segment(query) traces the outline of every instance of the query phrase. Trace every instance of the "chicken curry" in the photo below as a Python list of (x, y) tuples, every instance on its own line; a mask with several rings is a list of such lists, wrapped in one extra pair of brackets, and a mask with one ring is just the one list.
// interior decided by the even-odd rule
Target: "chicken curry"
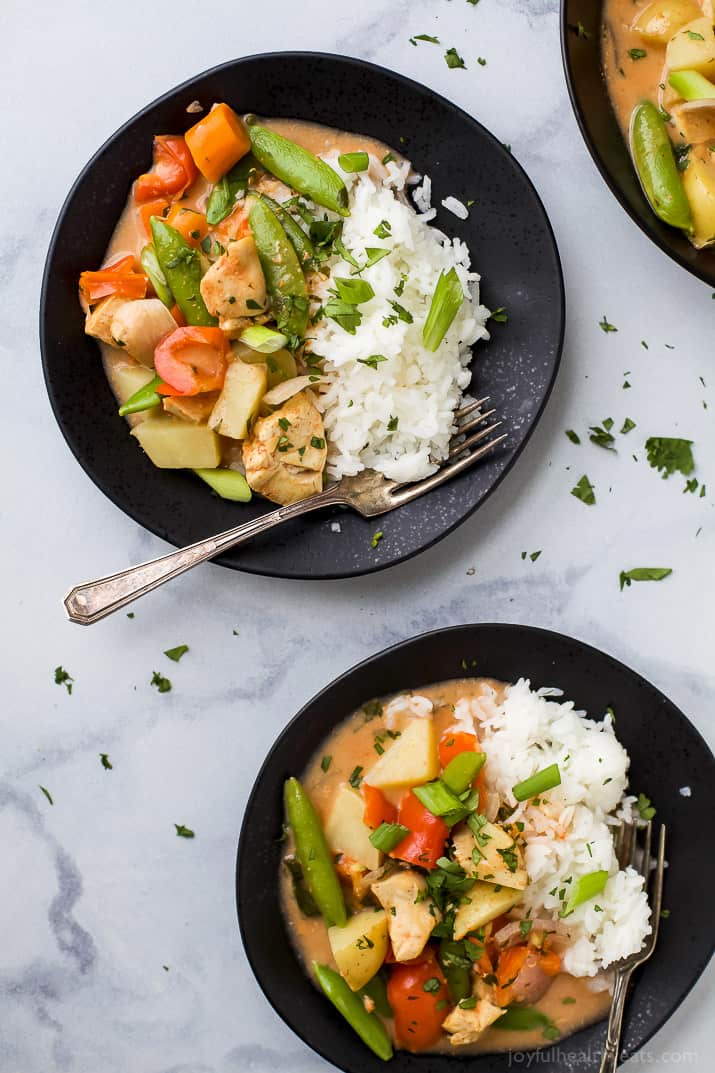
[(459, 706), (477, 701), (487, 692), (498, 700), (506, 687), (492, 680), (476, 678), (443, 683), (384, 702), (371, 701), (338, 726), (321, 745), (300, 781), (292, 777), (285, 785), (287, 843), (281, 869), (282, 902), (289, 936), (308, 973), (363, 1040), (382, 1059), (391, 1057), (393, 1045), (413, 1052), (436, 1051), (459, 1054), (541, 1047), (603, 1017), (611, 1001), (606, 982), (574, 978), (561, 968), (562, 935), (551, 919), (516, 910), (528, 883), (521, 832), (484, 777), (489, 763), (476, 735), (460, 724)]
[(100, 342), (106, 374), (134, 437), (156, 467), (192, 470), (226, 500), (247, 501), (253, 492), (284, 505), (321, 491), (327, 453), (325, 430), (315, 396), (321, 382), (320, 355), (310, 353), (311, 286), (338, 242), (348, 200), (343, 179), (316, 154), (338, 150), (343, 170), (370, 169), (378, 174), (389, 151), (374, 140), (297, 121), (244, 119), (223, 103), (217, 104), (183, 135), (156, 135), (152, 170), (136, 179), (100, 269), (80, 274), (80, 299), (86, 316), (85, 331)]
[(669, 225), (683, 230), (698, 249), (715, 243), (715, 9), (712, 0), (605, 0), (603, 10), (603, 69), (614, 111), (629, 148), (644, 192), (655, 214)]

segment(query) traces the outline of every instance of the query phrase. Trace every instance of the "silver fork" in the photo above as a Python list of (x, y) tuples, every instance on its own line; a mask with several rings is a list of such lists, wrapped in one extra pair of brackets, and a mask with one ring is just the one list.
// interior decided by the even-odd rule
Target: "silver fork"
[(479, 427), (496, 413), (494, 409), (482, 411), (481, 407), (490, 401), (488, 397), (469, 403), (455, 413), (457, 430), (450, 443), (448, 457), (432, 476), (413, 484), (399, 484), (369, 469), (353, 477), (346, 477), (313, 496), (280, 508), (244, 524), (151, 561), (100, 579), (75, 586), (65, 597), (64, 604), (70, 621), (85, 625), (93, 624), (195, 566), (284, 522), (319, 509), (339, 505), (351, 507), (364, 517), (373, 517), (390, 511), (428, 492), (472, 466), (506, 438), (506, 434), (495, 435), (502, 422), (497, 420), (485, 427)]
[(638, 848), (638, 828), (632, 824), (623, 824), (616, 840), (616, 851), (621, 869), (630, 865), (638, 870), (644, 878), (651, 912), (651, 932), (641, 950), (615, 963), (615, 975), (613, 999), (609, 1015), (606, 1040), (599, 1073), (615, 1073), (618, 1065), (625, 1001), (632, 972), (651, 957), (657, 941), (662, 903), (662, 893), (665, 858), (665, 846), (666, 830), (663, 824), (660, 829), (655, 867), (652, 871), (650, 854), (652, 833), (652, 825), (650, 820), (644, 829), (643, 846)]

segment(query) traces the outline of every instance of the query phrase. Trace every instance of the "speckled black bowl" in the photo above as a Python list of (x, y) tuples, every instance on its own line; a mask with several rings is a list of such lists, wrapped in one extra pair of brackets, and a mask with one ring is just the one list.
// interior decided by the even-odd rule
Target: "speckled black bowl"
[[(715, 882), (711, 835), (715, 822), (715, 760), (704, 740), (690, 722), (662, 693), (616, 659), (572, 638), (541, 629), (509, 624), (478, 624), (439, 630), (404, 642), (374, 656), (348, 671), (311, 700), (282, 732), (261, 769), (246, 808), (238, 850), (236, 880), (238, 917), (246, 953), (260, 986), (278, 1014), (313, 1049), (347, 1073), (376, 1073), (385, 1069), (309, 981), (295, 955), (282, 920), (277, 881), (281, 861), (282, 789), (286, 777), (301, 773), (325, 736), (366, 699), (461, 676), (468, 665), (472, 673), (509, 681), (528, 677), (533, 687), (558, 686), (576, 705), (599, 719), (610, 705), (615, 711), (618, 737), (631, 755), (630, 786), (649, 795), (657, 809), (657, 821), (667, 824), (667, 859), (664, 904), (671, 913), (662, 923), (655, 953), (634, 978), (634, 989), (627, 1003), (623, 1039), (623, 1061), (642, 1048), (680, 1004), (705, 968), (715, 945), (715, 921), (707, 900)], [(509, 1069), (537, 1069), (546, 1073), (597, 1073), (606, 1027), (598, 1023), (530, 1056), (487, 1055), (465, 1059), (397, 1052), (389, 1067), (397, 1073), (449, 1073), (457, 1064), (484, 1073), (505, 1073)], [(691, 797), (682, 797), (680, 787), (690, 786)]]
[[(696, 250), (681, 231), (667, 226), (655, 215), (644, 195), (610, 102), (601, 64), (601, 35), (603, 0), (561, 0), (562, 53), (570, 97), (585, 142), (603, 178), (624, 209), (646, 235), (665, 253), (692, 274), (715, 287), (715, 253), (712, 249)], [(580, 22), (587, 36), (575, 32)]]
[(471, 471), (426, 498), (400, 508), (379, 522), (385, 535), (376, 548), (370, 547), (376, 524), (351, 513), (341, 514), (342, 533), (334, 533), (326, 514), (309, 516), (218, 558), (222, 564), (260, 574), (316, 579), (356, 575), (389, 566), (431, 545), (465, 519), (501, 481), (525, 445), (547, 401), (559, 363), (564, 325), (564, 296), (558, 251), (543, 207), (526, 174), (500, 142), (456, 106), (411, 80), (356, 59), (310, 53), (277, 53), (236, 60), (195, 77), (147, 107), (110, 138), (83, 170), (63, 207), (48, 254), (41, 301), (41, 339), (45, 377), (55, 416), (73, 453), (93, 481), (121, 509), (158, 536), (182, 546), (266, 513), (274, 507), (258, 497), (245, 507), (214, 498), (203, 484), (185, 472), (156, 470), (129, 436), (104, 377), (95, 342), (83, 334), (83, 317), (77, 301), (77, 278), (82, 269), (99, 265), (133, 179), (150, 165), (153, 133), (187, 130), (195, 118), (185, 108), (196, 98), (206, 106), (225, 99), (239, 111), (302, 118), (371, 135), (396, 146), (432, 177), (434, 205), (450, 194), (476, 201), (466, 222), (440, 208), (436, 224), (469, 243), (476, 267), (483, 273), (483, 301), (492, 308), (507, 306), (510, 323), (494, 325), (493, 340), (475, 348), (475, 387), (490, 398), (510, 435), (505, 444)]

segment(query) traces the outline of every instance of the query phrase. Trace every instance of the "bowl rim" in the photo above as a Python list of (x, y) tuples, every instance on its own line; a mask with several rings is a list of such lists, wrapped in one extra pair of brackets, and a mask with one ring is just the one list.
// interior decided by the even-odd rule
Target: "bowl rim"
[[(567, 11), (569, 0), (560, 0), (560, 35), (562, 62), (569, 98), (580, 132), (593, 161), (602, 178), (622, 208), (642, 232), (667, 256), (690, 274), (709, 286), (715, 286), (715, 259), (712, 269), (700, 268), (698, 260), (690, 261), (668, 245), (655, 226), (642, 219), (631, 205), (604, 160), (590, 132), (585, 112), (579, 101), (570, 47), (570, 30)], [(604, 96), (615, 123), (611, 101), (601, 72)], [(597, 0), (600, 20), (602, 13), (604, 0)], [(652, 211), (643, 194), (645, 205)], [(657, 219), (653, 213), (653, 221)]]
[[(542, 627), (515, 622), (472, 622), (437, 628), (411, 636), (370, 654), (338, 675), (309, 699), (282, 729), (271, 745), (258, 771), (243, 811), (236, 855), (234, 878), (236, 912), (243, 950), (254, 977), (262, 993), (280, 1020), (313, 1051), (334, 1065), (336, 1059), (323, 1048), (322, 1039), (309, 1038), (308, 1030), (288, 1019), (281, 1008), (280, 1002), (265, 985), (262, 966), (254, 956), (251, 941), (245, 929), (242, 912), (243, 884), (238, 883), (243, 864), (243, 852), (248, 830), (250, 814), (262, 783), (275, 752), (312, 708), (337, 687), (375, 661), (394, 657), (418, 642), (428, 643), (431, 639), (450, 636), (456, 639), (474, 629), (488, 630), (507, 638), (514, 630), (524, 635), (560, 643), (575, 645), (587, 656), (595, 656), (614, 669), (631, 677), (638, 685), (659, 696), (680, 715), (691, 731), (696, 742), (715, 765), (715, 755), (701, 732), (674, 702), (644, 676), (613, 655), (572, 635)], [(650, 1024), (641, 1041), (626, 1057), (630, 1058), (644, 1047), (673, 1015), (685, 1000), (706, 969), (715, 951), (715, 936), (711, 948), (694, 961), (692, 978), (674, 1005)], [(567, 1046), (594, 1026), (589, 1025), (567, 1036), (563, 1042)], [(424, 1063), (435, 1057), (432, 1052), (410, 1056)], [(476, 1056), (447, 1055), (463, 1064)], [(486, 1056), (502, 1053), (506, 1057), (514, 1052), (487, 1052)], [(559, 1049), (559, 1040), (549, 1046)], [(310, 986), (310, 980), (304, 972), (306, 985)]]
[[(55, 421), (74, 458), (92, 482), (115, 507), (144, 529), (175, 547), (180, 547), (153, 526), (148, 526), (140, 511), (123, 501), (121, 496), (111, 489), (95, 465), (84, 459), (82, 449), (72, 436), (71, 426), (65, 421), (54, 392), (50, 367), (51, 342), (46, 321), (48, 291), (51, 284), (51, 270), (63, 223), (78, 189), (109, 147), (136, 122), (152, 110), (208, 77), (217, 76), (239, 64), (269, 59), (280, 60), (336, 61), (366, 71), (374, 71), (395, 79), (409, 89), (424, 93), (459, 115), (461, 119), (479, 130), (481, 136), (503, 146), (495, 134), (481, 122), (454, 102), (426, 85), (395, 70), (360, 58), (337, 53), (307, 50), (275, 50), (239, 56), (198, 72), (147, 103), (110, 134), (80, 170), (61, 205), (48, 246), (43, 269), (38, 316), (41, 359), (45, 387)], [(385, 562), (379, 562), (350, 570), (326, 571), (318, 576), (307, 572), (284, 574), (273, 567), (235, 562), (229, 552), (216, 556), (211, 562), (243, 573), (296, 581), (333, 581), (369, 575), (403, 563), (432, 547), (464, 523), (490, 498), (522, 456), (543, 416), (553, 391), (562, 361), (566, 326), (566, 297), (563, 267), (553, 225), (537, 188), (521, 163), (509, 153), (512, 162), (541, 210), (545, 233), (552, 247), (558, 287), (555, 296), (559, 319), (558, 336), (555, 340), (554, 361), (543, 396), (525, 433), (508, 461), (481, 498), (430, 540)]]

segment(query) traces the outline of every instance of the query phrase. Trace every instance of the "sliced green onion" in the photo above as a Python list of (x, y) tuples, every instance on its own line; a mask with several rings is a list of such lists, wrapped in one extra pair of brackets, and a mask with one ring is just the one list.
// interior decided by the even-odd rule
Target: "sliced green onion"
[(464, 299), (464, 295), (461, 283), (455, 269), (451, 268), (448, 273), (442, 272), (437, 283), (430, 307), (423, 329), (423, 341), (426, 348), (431, 351), (436, 351), (453, 321)]
[(207, 469), (195, 469), (194, 473), (210, 486), (217, 495), (224, 499), (236, 502), (249, 502), (252, 496), (251, 490), (244, 476), (239, 472), (228, 469)]
[(167, 308), (171, 309), (174, 305), (174, 298), (162, 271), (153, 244), (147, 244), (142, 250), (140, 257), (141, 264), (152, 285), (157, 296)]
[(155, 388), (162, 383), (161, 377), (155, 376), (132, 395), (119, 408), (118, 413), (122, 417), (154, 408), (160, 405), (162, 400), (161, 396), (157, 392)]
[(398, 823), (392, 823), (382, 822), (378, 828), (369, 836), (369, 840), (375, 848), (383, 852), (388, 853), (393, 849), (406, 837), (410, 834), (410, 830), (404, 826)]
[(363, 151), (356, 151), (338, 155), (338, 162), (340, 167), (344, 172), (351, 173), (359, 172), (367, 170), (369, 166), (369, 156), (367, 152)]
[(681, 70), (670, 74), (668, 81), (671, 87), (675, 89), (684, 100), (689, 101), (704, 99), (715, 99), (715, 85), (696, 70)]
[(245, 329), (239, 338), (240, 342), (257, 352), (263, 354), (272, 354), (285, 347), (288, 342), (288, 337), (282, 333), (275, 330), (256, 325)]
[(413, 792), (418, 799), (429, 812), (444, 819), (448, 826), (452, 826), (467, 815), (467, 810), (457, 796), (440, 780), (413, 788)]
[(598, 870), (581, 876), (573, 886), (569, 897), (559, 915), (563, 917), (570, 915), (577, 906), (595, 897), (603, 891), (608, 880), (609, 874), (607, 870)]
[(531, 777), (512, 787), (512, 793), (517, 801), (523, 801), (552, 789), (561, 784), (561, 777), (558, 764), (553, 764), (536, 773)]
[(368, 301), (373, 298), (375, 293), (369, 282), (361, 279), (353, 279), (341, 277), (335, 277), (334, 282), (340, 299), (345, 302), (355, 305), (361, 304)]
[(466, 751), (456, 756), (447, 766), (442, 775), (442, 780), (454, 794), (460, 795), (470, 788), (474, 779), (481, 769), (486, 759), (486, 754)]

